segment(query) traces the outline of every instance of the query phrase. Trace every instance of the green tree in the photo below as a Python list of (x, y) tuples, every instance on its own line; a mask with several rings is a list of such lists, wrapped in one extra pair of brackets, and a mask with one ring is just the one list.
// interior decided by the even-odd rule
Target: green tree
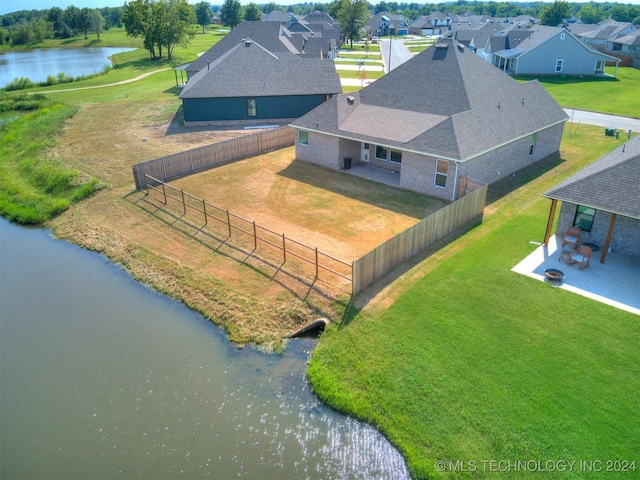
[(61, 8), (57, 7), (52, 7), (47, 13), (47, 21), (53, 24), (54, 36), (64, 38), (63, 35), (64, 34), (66, 25), (64, 21), (64, 12)]
[(168, 59), (172, 58), (173, 52), (176, 45), (187, 47), (191, 39), (195, 36), (196, 32), (195, 26), (197, 19), (193, 10), (186, 0), (160, 0), (157, 4), (164, 4), (166, 12), (166, 23), (161, 26), (161, 42), (166, 46)]
[(541, 17), (541, 25), (557, 26), (563, 23), (564, 20), (570, 18), (572, 14), (570, 4), (564, 0), (556, 0), (555, 2), (542, 10)]
[(97, 39), (100, 40), (100, 34), (104, 28), (105, 22), (104, 18), (99, 9), (90, 10), (89, 15), (90, 30), (97, 35)]
[(194, 6), (194, 11), (197, 18), (197, 22), (202, 28), (202, 33), (205, 34), (205, 27), (211, 23), (211, 10), (209, 2), (201, 1)]
[(84, 38), (88, 40), (88, 33), (91, 29), (91, 10), (86, 7), (81, 9), (77, 17), (76, 22), (76, 30), (84, 34)]
[(598, 10), (591, 4), (586, 4), (578, 11), (577, 16), (583, 23), (588, 24), (593, 24), (597, 23), (603, 19), (603, 14)]
[(284, 9), (276, 4), (275, 2), (272, 2), (265, 4), (262, 9), (263, 14), (267, 14), (273, 11), (278, 10), (284, 12)]
[(241, 5), (239, 1), (235, 0), (225, 0), (222, 6), (221, 11), (220, 19), (223, 24), (233, 29), (241, 22)]
[(247, 5), (244, 10), (244, 21), (262, 21), (262, 12), (259, 6), (252, 2)]
[(341, 6), (341, 4), (340, 0), (334, 0), (333, 2), (328, 5), (327, 11), (328, 15), (335, 20), (337, 20), (339, 11)]
[(368, 2), (365, 0), (342, 0), (340, 8), (337, 15), (337, 20), (339, 21), (342, 35), (345, 40), (348, 38), (352, 47), (354, 38), (359, 38), (361, 30), (369, 18)]
[(130, 3), (125, 3), (122, 20), (128, 35), (135, 37), (142, 37), (145, 49), (149, 50), (151, 58), (162, 58), (163, 47), (166, 47), (167, 57), (171, 60), (175, 45), (187, 46), (196, 33), (195, 25), (197, 21), (196, 15), (186, 0), (135, 0)]

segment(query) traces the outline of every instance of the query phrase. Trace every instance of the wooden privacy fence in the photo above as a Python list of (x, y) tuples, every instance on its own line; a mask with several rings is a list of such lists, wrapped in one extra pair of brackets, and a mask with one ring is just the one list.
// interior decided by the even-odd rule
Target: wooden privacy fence
[(207, 170), (256, 155), (276, 150), (294, 145), (295, 135), (295, 129), (286, 126), (266, 130), (179, 153), (137, 164), (132, 167), (137, 191), (146, 188), (146, 175), (166, 182), (198, 172)]
[(315, 270), (315, 279), (319, 279), (321, 271), (335, 275), (351, 282), (352, 265), (320, 251), (316, 248), (310, 247), (260, 225), (188, 193), (180, 189), (167, 184), (161, 180), (145, 173), (145, 183), (148, 196), (152, 191), (159, 195), (158, 200), (168, 207), (177, 209), (185, 216), (195, 214), (204, 221), (203, 228), (209, 226), (223, 226), (229, 239), (233, 236), (234, 231), (245, 235), (252, 242), (254, 253), (258, 248), (260, 242), (281, 252), (283, 265), (291, 257), (311, 265)]
[[(397, 266), (409, 259), (432, 244), (448, 235), (464, 225), (475, 220), (481, 220), (483, 211), (486, 202), (487, 186), (478, 184), (479, 188), (425, 218), (420, 222), (388, 240), (360, 258), (354, 261), (352, 269), (352, 295), (356, 294)], [(471, 181), (465, 185), (469, 188)]]

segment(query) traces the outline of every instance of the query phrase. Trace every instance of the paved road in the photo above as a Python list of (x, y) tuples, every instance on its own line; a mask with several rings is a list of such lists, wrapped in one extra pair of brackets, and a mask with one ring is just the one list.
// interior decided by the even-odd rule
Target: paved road
[(570, 125), (574, 129), (581, 123), (598, 126), (615, 128), (621, 131), (621, 135), (625, 135), (630, 129), (634, 132), (640, 132), (640, 119), (610, 115), (599, 113), (579, 110), (564, 108), (565, 112), (571, 117), (567, 125), (567, 129)]
[(396, 68), (405, 62), (412, 58), (412, 53), (404, 46), (404, 40), (382, 40), (380, 46), (381, 51), (386, 73)]

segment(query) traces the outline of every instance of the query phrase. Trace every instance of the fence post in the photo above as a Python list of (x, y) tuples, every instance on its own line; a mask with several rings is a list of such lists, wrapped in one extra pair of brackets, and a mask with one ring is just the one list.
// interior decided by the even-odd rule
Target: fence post
[(318, 250), (316, 246), (315, 251), (315, 256), (316, 272), (315, 279), (319, 278), (318, 260)]
[(180, 189), (181, 193), (183, 205), (183, 214), (186, 215), (186, 203), (184, 194), (184, 190)]
[(206, 209), (206, 203), (204, 199), (202, 201), (203, 205), (204, 221), (205, 227), (208, 223), (208, 219)]
[(149, 193), (149, 189), (148, 174), (145, 173), (144, 176), (145, 180), (146, 194), (148, 197)]
[(286, 263), (286, 248), (285, 239), (285, 235), (283, 232), (282, 236), (283, 252), (283, 263)]
[(164, 204), (167, 205), (167, 197), (166, 193), (165, 184), (164, 182), (161, 182), (162, 187), (163, 191), (164, 200)]
[(228, 234), (230, 238), (232, 233), (231, 230), (231, 224), (230, 219), (229, 210), (226, 210), (227, 221), (228, 227)]
[(190, 163), (191, 167), (191, 172), (193, 175), (194, 171), (192, 155), (192, 150), (189, 150)]
[(164, 178), (163, 179), (162, 178), (163, 182), (167, 180), (166, 165), (166, 160), (165, 162), (166, 157), (164, 157), (162, 158), (163, 170), (163, 174)]
[(255, 221), (253, 221), (253, 225), (254, 241), (254, 250), (258, 249), (257, 248), (257, 238), (256, 225)]

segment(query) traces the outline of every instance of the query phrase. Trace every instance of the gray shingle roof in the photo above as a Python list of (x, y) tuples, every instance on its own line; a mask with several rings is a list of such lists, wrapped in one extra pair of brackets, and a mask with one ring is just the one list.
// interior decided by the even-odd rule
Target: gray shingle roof
[(257, 43), (252, 41), (238, 44), (190, 79), (181, 93), (180, 98), (200, 98), (284, 96), (297, 95), (336, 94), (343, 91), (333, 61), (320, 59), (319, 57), (307, 58), (283, 52), (276, 54), (270, 52)]
[(544, 197), (585, 206), (633, 218), (640, 219), (640, 137), (635, 137), (595, 162), (591, 164), (544, 193)]
[(191, 63), (188, 69), (190, 75), (203, 69), (207, 68), (207, 61), (212, 62), (237, 45), (245, 38), (250, 38), (271, 52), (276, 53), (284, 52), (301, 53), (290, 40), (291, 34), (285, 30), (279, 22), (263, 21), (246, 21), (239, 24), (195, 61)]
[(304, 129), (402, 149), (453, 160), (464, 161), (520, 138), (567, 120), (567, 115), (537, 81), (520, 84), (452, 39), (444, 39), (360, 91), (335, 97), (291, 124)]

